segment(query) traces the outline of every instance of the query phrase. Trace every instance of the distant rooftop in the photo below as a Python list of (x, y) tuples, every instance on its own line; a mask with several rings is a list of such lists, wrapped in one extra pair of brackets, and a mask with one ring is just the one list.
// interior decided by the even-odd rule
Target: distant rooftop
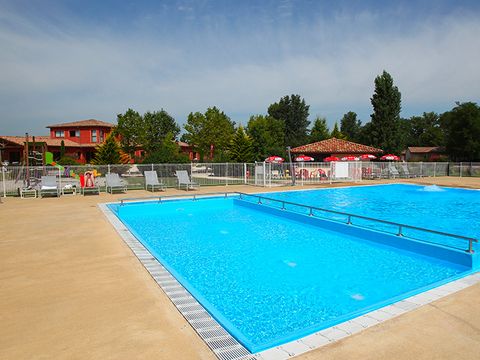
[(325, 140), (297, 147), (291, 150), (292, 153), (329, 154), (339, 153), (344, 154), (365, 154), (369, 153), (374, 154), (383, 152), (383, 150), (369, 146), (345, 140), (339, 139), (333, 137)]
[[(45, 143), (49, 146), (61, 146), (62, 139), (64, 141), (64, 145), (68, 147), (68, 146), (73, 147), (95, 147), (97, 144), (80, 144), (75, 142), (68, 139), (58, 138), (51, 138), (48, 136), (29, 136), (29, 142), (32, 143), (34, 137), (36, 143)], [(0, 140), (6, 141), (16, 145), (20, 145), (23, 146), (25, 142), (25, 136), (0, 136)]]
[(411, 153), (423, 153), (440, 152), (444, 152), (446, 148), (442, 147), (408, 147), (408, 149), (410, 152)]
[(113, 128), (115, 125), (111, 123), (106, 122), (94, 119), (86, 119), (88, 120), (83, 120), (58, 124), (48, 125), (47, 128), (51, 128), (72, 127), (86, 127), (97, 126), (108, 127)]

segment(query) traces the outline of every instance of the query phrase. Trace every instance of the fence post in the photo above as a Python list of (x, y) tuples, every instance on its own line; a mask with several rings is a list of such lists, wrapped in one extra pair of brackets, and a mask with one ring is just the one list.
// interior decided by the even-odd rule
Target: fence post
[(226, 184), (224, 185), (228, 186), (228, 161), (225, 165), (225, 180)]
[(59, 188), (61, 192), (62, 187), (61, 182), (61, 176), (62, 178), (61, 170), (62, 169), (58, 168), (59, 176)]
[(152, 162), (151, 167), (151, 171), (155, 170), (154, 169), (154, 166)]
[(242, 164), (244, 165), (244, 183), (246, 186), (247, 182), (247, 165), (246, 163)]
[(110, 164), (108, 164), (107, 167), (107, 173), (110, 174)]
[(6, 185), (5, 174), (6, 170), (3, 166), (2, 164), (2, 174), (3, 190), (3, 197), (6, 198)]
[(420, 162), (420, 177), (423, 177), (423, 162)]
[(434, 172), (433, 170), (434, 175), (432, 176), (436, 177), (436, 161), (434, 164)]
[(263, 187), (266, 187), (266, 164), (264, 160), (263, 165)]
[(459, 177), (462, 177), (462, 162), (460, 162), (459, 171)]

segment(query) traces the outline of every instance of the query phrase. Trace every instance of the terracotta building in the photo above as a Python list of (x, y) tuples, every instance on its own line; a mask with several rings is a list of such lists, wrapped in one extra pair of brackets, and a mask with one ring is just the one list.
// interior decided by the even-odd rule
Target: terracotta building
[[(81, 164), (87, 163), (93, 158), (95, 151), (95, 147), (103, 142), (114, 126), (113, 124), (93, 119), (79, 121), (50, 125), (46, 127), (50, 129), (50, 136), (28, 136), (30, 152), (35, 145), (35, 150), (39, 152), (48, 151), (54, 153), (54, 159), (59, 159), (61, 144), (63, 139), (66, 155), (76, 160)], [(2, 144), (2, 160), (7, 161), (11, 164), (21, 163), (24, 159), (24, 148), (26, 141), (26, 136), (0, 136), (0, 141)]]
[[(93, 119), (49, 125), (49, 136), (29, 136), (28, 140), (30, 153), (33, 149), (40, 154), (46, 151), (53, 153), (55, 161), (60, 158), (61, 143), (64, 142), (65, 151), (65, 155), (74, 159), (80, 164), (88, 163), (93, 159), (96, 146), (102, 143), (113, 129), (115, 125), (111, 123)], [(27, 140), (25, 136), (0, 136), (0, 146), (1, 160), (12, 165), (19, 164), (24, 161), (25, 144)], [(197, 160), (198, 156), (193, 147), (186, 143), (182, 142), (177, 142), (182, 152), (188, 155), (190, 160)], [(143, 149), (138, 149), (135, 153), (135, 157), (142, 157), (144, 153)]]

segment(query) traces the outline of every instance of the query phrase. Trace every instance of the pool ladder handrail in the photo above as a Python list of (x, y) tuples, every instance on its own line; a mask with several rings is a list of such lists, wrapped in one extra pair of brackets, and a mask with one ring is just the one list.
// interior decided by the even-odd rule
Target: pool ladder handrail
[[(468, 247), (465, 251), (470, 254), (474, 253), (473, 247), (473, 243), (478, 243), (477, 239), (460, 235), (434, 230), (419, 227), (395, 222), (359, 215), (333, 210), (321, 208), (303, 204), (296, 203), (288, 201), (271, 198), (264, 196), (239, 192), (236, 192), (241, 196), (239, 196), (242, 201), (244, 196), (254, 197), (258, 199), (257, 204), (268, 206), (268, 205), (262, 203), (262, 199), (269, 201), (277, 202), (282, 204), (281, 210), (286, 210), (285, 205), (291, 205), (309, 209), (309, 216), (315, 216), (314, 211), (320, 211), (340, 215), (347, 216), (346, 225), (352, 225), (352, 218), (356, 218), (390, 225), (399, 227), (396, 236), (404, 236), (403, 231), (404, 228), (450, 237), (468, 241), (469, 243)], [(450, 245), (438, 244), (455, 249), (459, 249)], [(390, 233), (391, 232), (383, 231), (382, 232)]]

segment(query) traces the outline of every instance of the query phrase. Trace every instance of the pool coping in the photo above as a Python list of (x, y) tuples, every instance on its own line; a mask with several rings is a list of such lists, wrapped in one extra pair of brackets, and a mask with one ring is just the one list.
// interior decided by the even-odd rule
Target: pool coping
[[(234, 338), (188, 291), (148, 250), (130, 231), (107, 205), (112, 204), (118, 204), (118, 202), (101, 203), (98, 206), (123, 240), (128, 246), (178, 310), (191, 326), (220, 360), (281, 360), (293, 357), (335, 342), (349, 336), (442, 298), (480, 282), (480, 272), (472, 273), (458, 279), (372, 311), (365, 314), (290, 342), (261, 351), (253, 354)], [(190, 198), (180, 197), (167, 200), (186, 200)]]

